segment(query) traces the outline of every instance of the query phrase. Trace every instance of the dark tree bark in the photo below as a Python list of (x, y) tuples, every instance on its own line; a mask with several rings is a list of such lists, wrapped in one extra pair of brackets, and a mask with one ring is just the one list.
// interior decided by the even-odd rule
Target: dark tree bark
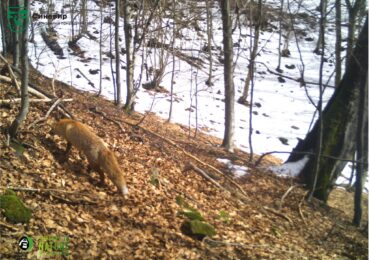
[(359, 118), (357, 126), (356, 147), (356, 160), (357, 158), (356, 171), (355, 193), (354, 202), (354, 213), (353, 224), (359, 227), (361, 223), (362, 215), (362, 198), (363, 188), (365, 177), (365, 169), (364, 165), (365, 161), (365, 156), (367, 156), (367, 148), (365, 144), (367, 140), (366, 139), (367, 128), (368, 122), (368, 99), (367, 101), (368, 93), (368, 78), (365, 82), (366, 86), (360, 89), (360, 96), (358, 112), (358, 116)]
[(1, 12), (0, 10), (1, 24), (2, 34), (3, 50), (3, 54), (5, 55), (8, 53), (12, 53), (13, 51), (13, 38), (12, 40), (13, 33), (9, 30), (11, 29), (7, 26), (8, 20), (8, 8), (9, 4), (8, 1), (1, 1), (0, 4)]
[[(9, 136), (14, 139), (16, 135), (20, 126), (25, 119), (28, 113), (29, 107), (28, 84), (28, 74), (29, 70), (28, 57), (28, 18), (23, 23), (24, 28), (27, 28), (22, 32), (21, 41), (21, 63), (22, 75), (21, 82), (22, 80), (21, 87), (21, 108), (18, 115), (12, 123), (8, 130)], [(24, 3), (26, 10), (29, 10), (29, 6), (30, 4), (29, 0), (25, 0)]]
[(234, 108), (235, 92), (233, 80), (233, 55), (232, 32), (232, 24), (230, 14), (230, 4), (229, 0), (221, 0), (221, 8), (223, 27), (223, 35), (224, 57), (224, 73), (225, 95), (225, 128), (224, 137), (223, 141), (222, 146), (226, 148), (228, 151), (233, 152), (234, 146)]
[(355, 0), (353, 4), (352, 4), (350, 0), (345, 0), (347, 9), (348, 11), (348, 31), (347, 44), (346, 63), (346, 67), (350, 65), (349, 64), (354, 46), (355, 38), (355, 34), (356, 18), (361, 8), (365, 8), (365, 0)]
[[(358, 105), (360, 93), (360, 89), (365, 87), (366, 83), (368, 67), (368, 18), (367, 18), (360, 35), (351, 60), (339, 85), (323, 111), (322, 115), (323, 129), (322, 156), (327, 155), (350, 160), (355, 151), (355, 140), (358, 115)], [(317, 185), (313, 195), (315, 197), (326, 202), (329, 194), (337, 178), (345, 166), (346, 162), (344, 161), (321, 157), (320, 160), (317, 179)], [(319, 133), (319, 120), (303, 141), (302, 139), (293, 150), (296, 152), (309, 152), (316, 151), (317, 140)], [(314, 169), (315, 157), (311, 157), (299, 174), (300, 179), (312, 190), (314, 179)], [(292, 154), (286, 162), (293, 162), (302, 159), (303, 154)]]

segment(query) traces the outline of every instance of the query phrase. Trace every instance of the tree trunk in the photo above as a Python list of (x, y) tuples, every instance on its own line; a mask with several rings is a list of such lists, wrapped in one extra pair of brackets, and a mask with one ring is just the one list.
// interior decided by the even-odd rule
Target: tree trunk
[(336, 18), (335, 22), (336, 26), (336, 34), (335, 53), (335, 62), (336, 60), (335, 69), (335, 84), (336, 88), (339, 84), (341, 79), (342, 70), (341, 53), (341, 43), (342, 39), (341, 30), (341, 0), (336, 0), (335, 4), (336, 14)]
[(351, 55), (353, 51), (355, 39), (355, 33), (356, 19), (361, 8), (365, 8), (365, 0), (354, 0), (356, 1), (352, 5), (350, 0), (345, 0), (346, 4), (348, 13), (348, 31), (347, 44), (346, 63), (346, 67), (349, 66), (349, 63), (351, 59)]
[(208, 79), (205, 83), (209, 86), (213, 86), (212, 79), (213, 59), (212, 54), (212, 33), (213, 29), (212, 20), (212, 8), (213, 4), (211, 0), (206, 0), (206, 4), (207, 22), (207, 49), (209, 57), (209, 66)]
[(362, 198), (363, 188), (365, 177), (365, 169), (364, 165), (365, 161), (364, 156), (368, 155), (365, 151), (367, 147), (365, 145), (366, 139), (366, 135), (368, 120), (368, 99), (367, 101), (368, 93), (368, 80), (366, 80), (365, 86), (360, 89), (360, 97), (358, 109), (358, 116), (359, 118), (357, 126), (356, 147), (356, 155), (357, 159), (356, 168), (356, 175), (354, 203), (354, 213), (353, 224), (359, 227), (361, 223), (362, 213)]
[(134, 75), (134, 57), (133, 52), (135, 51), (132, 45), (132, 27), (130, 23), (130, 12), (129, 1), (125, 0), (123, 1), (124, 7), (124, 32), (125, 36), (126, 58), (126, 81), (127, 93), (126, 98), (125, 109), (127, 112), (131, 112), (134, 108), (133, 106), (135, 97), (133, 81)]
[[(320, 49), (322, 49), (322, 43), (324, 35), (325, 32), (324, 32), (326, 25), (325, 23), (324, 26), (320, 26), (318, 39), (314, 53), (320, 54)], [(327, 0), (321, 0), (320, 3), (320, 10), (321, 16), (326, 16), (327, 4)], [(324, 29), (324, 30), (322, 29), (323, 27)]]
[(116, 73), (116, 92), (117, 94), (116, 105), (121, 105), (121, 88), (120, 65), (120, 53), (119, 34), (119, 28), (120, 8), (120, 1), (122, 0), (116, 0), (116, 4), (115, 21), (115, 45)]
[[(355, 144), (356, 128), (358, 117), (357, 111), (358, 107), (357, 103), (359, 99), (360, 89), (364, 87), (367, 76), (368, 66), (368, 18), (367, 18), (354, 51), (353, 56), (338, 87), (325, 108), (322, 115), (323, 131), (322, 154), (333, 156), (338, 158), (350, 160), (355, 150)], [(326, 202), (329, 194), (337, 178), (347, 162), (321, 157), (319, 167), (317, 179), (317, 186), (314, 192), (313, 196)], [(293, 151), (306, 152), (316, 151), (316, 147), (318, 135), (319, 124), (316, 122), (314, 127), (308, 134), (305, 139), (299, 142)], [(299, 174), (299, 176), (304, 183), (308, 185), (308, 188), (312, 189), (315, 176), (313, 171), (314, 167), (315, 158), (311, 157)], [(292, 162), (300, 160), (303, 156), (302, 154), (292, 154), (286, 162)]]
[(223, 27), (223, 34), (224, 56), (224, 73), (225, 95), (225, 128), (224, 137), (223, 141), (222, 146), (226, 148), (228, 151), (233, 152), (234, 146), (234, 116), (234, 106), (235, 92), (233, 80), (233, 55), (232, 32), (232, 26), (230, 14), (230, 5), (229, 0), (221, 0), (221, 8)]
[[(254, 38), (253, 43), (252, 50), (250, 53), (250, 61), (248, 69), (248, 73), (246, 78), (242, 96), (238, 99), (238, 103), (243, 104), (248, 104), (247, 100), (249, 91), (250, 83), (254, 76), (254, 65), (257, 54), (258, 49), (258, 45), (260, 30), (260, 24), (262, 13), (262, 1), (260, 0), (258, 1), (257, 10), (257, 19), (259, 19), (255, 22), (254, 31)], [(252, 12), (255, 11), (251, 9), (251, 13), (250, 15), (251, 17), (255, 17), (255, 16)], [(251, 8), (253, 8), (254, 4), (251, 4)]]
[[(17, 116), (9, 128), (8, 133), (11, 138), (15, 138), (16, 135), (20, 126), (25, 119), (28, 113), (29, 107), (28, 84), (28, 74), (29, 70), (28, 57), (28, 18), (23, 21), (23, 28), (27, 28), (22, 32), (21, 41), (21, 66), (22, 70), (21, 87), (21, 108)], [(29, 12), (29, 0), (24, 0), (24, 6)]]
[(281, 2), (279, 13), (280, 18), (279, 19), (279, 33), (278, 50), (278, 65), (276, 69), (278, 72), (282, 72), (281, 68), (281, 51), (282, 33), (282, 24), (283, 14), (284, 4), (284, 0), (280, 0)]
[(102, 44), (103, 38), (102, 40), (103, 34), (103, 3), (101, 3), (99, 7), (100, 11), (100, 24), (99, 41), (99, 79), (99, 90), (97, 96), (100, 96), (102, 91), (102, 76), (103, 78), (102, 71), (103, 64), (102, 49)]

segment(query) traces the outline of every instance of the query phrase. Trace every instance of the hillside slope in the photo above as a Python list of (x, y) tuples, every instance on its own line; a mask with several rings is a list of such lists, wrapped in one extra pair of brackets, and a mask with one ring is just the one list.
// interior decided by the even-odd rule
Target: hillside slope
[[(73, 98), (73, 102), (66, 102), (65, 106), (75, 117), (89, 125), (106, 141), (115, 152), (126, 175), (131, 194), (125, 199), (118, 195), (112, 183), (97, 187), (98, 174), (87, 174), (87, 161), (81, 158), (74, 148), (68, 162), (63, 162), (65, 142), (49, 134), (50, 126), (58, 114), (54, 111), (46, 121), (29, 130), (25, 127), (38, 118), (44, 116), (51, 104), (45, 103), (32, 103), (27, 120), (20, 132), (19, 138), (28, 145), (23, 156), (17, 156), (15, 150), (5, 146), (5, 136), (1, 134), (0, 169), (2, 176), (0, 180), (1, 193), (7, 186), (35, 189), (28, 191), (15, 189), (18, 195), (33, 212), (33, 217), (28, 224), (16, 225), (10, 223), (1, 215), (0, 255), (2, 259), (13, 259), (16, 255), (19, 239), (23, 234), (32, 237), (59, 235), (69, 237), (69, 259), (111, 258), (116, 259), (150, 259), (154, 258), (175, 259), (225, 259), (268, 258), (276, 259), (349, 258), (368, 259), (368, 235), (350, 225), (351, 213), (342, 211), (343, 205), (342, 197), (331, 203), (338, 208), (322, 205), (316, 201), (310, 204), (304, 201), (305, 190), (297, 186), (282, 200), (282, 197), (292, 185), (297, 185), (294, 180), (280, 178), (263, 168), (278, 163), (277, 159), (269, 156), (258, 169), (247, 163), (248, 155), (239, 150), (234, 154), (229, 154), (219, 147), (220, 140), (200, 133), (194, 138), (194, 132), (180, 125), (167, 123), (153, 115), (148, 115), (139, 127), (131, 126), (143, 119), (141, 114), (127, 115), (108, 101), (70, 88), (64, 84), (56, 82), (56, 93), (66, 98)], [(199, 210), (207, 221), (216, 227), (217, 236), (200, 241), (182, 234), (180, 228), (184, 218), (177, 214), (182, 208), (175, 202), (178, 196), (183, 197), (193, 207)], [(228, 158), (235, 164), (248, 166), (248, 174), (234, 180), (241, 186), (246, 195), (242, 194), (229, 179), (233, 177), (225, 166), (215, 159)], [(0, 106), (0, 127), (2, 133), (14, 118), (18, 110), (18, 105)], [(189, 161), (215, 178), (227, 191), (220, 189), (193, 170), (185, 170)], [(32, 71), (31, 82), (51, 93), (50, 80)], [(0, 99), (16, 98), (15, 91), (8, 84), (0, 83)], [(223, 175), (189, 157), (183, 150), (222, 171)], [(37, 249), (27, 253), (27, 257), (36, 257)], [(106, 119), (114, 119), (123, 126), (123, 131), (113, 122)], [(178, 147), (170, 144), (166, 139), (174, 142)]]

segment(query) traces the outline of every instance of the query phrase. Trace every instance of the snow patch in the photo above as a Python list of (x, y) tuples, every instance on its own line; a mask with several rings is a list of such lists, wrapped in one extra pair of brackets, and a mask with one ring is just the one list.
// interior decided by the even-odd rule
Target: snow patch
[(217, 161), (222, 163), (226, 165), (228, 169), (232, 172), (235, 177), (239, 178), (249, 173), (247, 171), (248, 169), (248, 168), (244, 166), (232, 164), (230, 160), (226, 159), (218, 158)]
[(306, 164), (308, 162), (309, 158), (306, 154), (301, 160), (294, 162), (289, 162), (279, 166), (272, 166), (268, 168), (270, 170), (274, 172), (279, 175), (289, 177), (297, 177), (300, 172)]

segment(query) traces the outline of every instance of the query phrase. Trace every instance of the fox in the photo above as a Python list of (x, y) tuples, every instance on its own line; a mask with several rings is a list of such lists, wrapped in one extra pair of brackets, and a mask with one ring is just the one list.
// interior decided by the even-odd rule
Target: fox
[(76, 148), (86, 156), (89, 163), (89, 170), (95, 170), (100, 176), (100, 183), (103, 184), (105, 179), (104, 172), (108, 175), (109, 179), (114, 183), (118, 190), (123, 195), (128, 195), (128, 190), (125, 178), (114, 153), (109, 149), (107, 144), (102, 139), (96, 135), (90, 127), (78, 121), (71, 119), (62, 119), (53, 124), (51, 134), (57, 135), (63, 138), (67, 141), (66, 154), (67, 159), (73, 145)]

